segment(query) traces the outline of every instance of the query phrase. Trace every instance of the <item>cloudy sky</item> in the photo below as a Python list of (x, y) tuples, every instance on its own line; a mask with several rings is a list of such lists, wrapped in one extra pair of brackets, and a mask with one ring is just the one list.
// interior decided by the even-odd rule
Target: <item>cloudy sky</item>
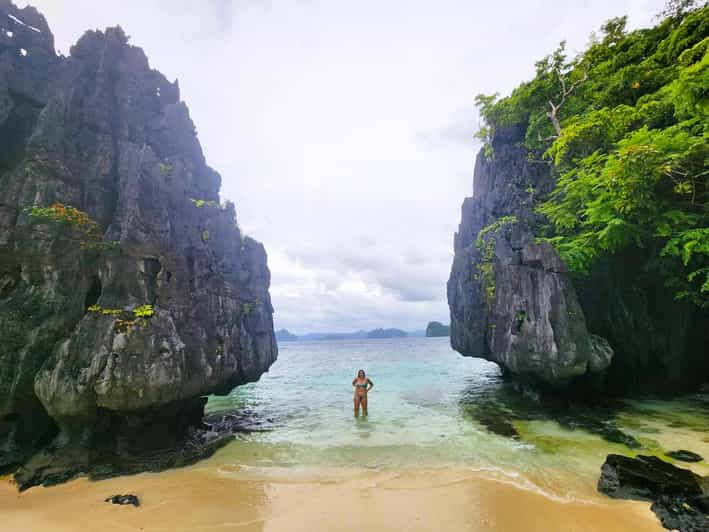
[(276, 326), (298, 333), (396, 327), (421, 330), (429, 320), (449, 321), (444, 288), (452, 260), (452, 242), (463, 198), (472, 193), (472, 167), (478, 144), (471, 138), (479, 123), (472, 101), (477, 93), (506, 92), (533, 75), (534, 61), (549, 53), (565, 38), (571, 51), (583, 49), (590, 33), (609, 17), (628, 14), (631, 28), (649, 25), (665, 0), (524, 1), (302, 0), (193, 0), (31, 0), (47, 17), (58, 48), (64, 55), (84, 31), (119, 24), (148, 55), (152, 67), (179, 81), (208, 161), (223, 176), (222, 197), (235, 201), (240, 225), (268, 248)]

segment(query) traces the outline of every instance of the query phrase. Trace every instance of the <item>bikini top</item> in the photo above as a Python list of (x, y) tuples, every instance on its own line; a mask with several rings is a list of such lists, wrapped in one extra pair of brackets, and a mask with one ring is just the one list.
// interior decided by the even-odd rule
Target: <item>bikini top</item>
[(368, 378), (367, 381), (363, 384), (357, 383), (354, 385), (358, 388), (367, 388), (368, 384), (372, 383), (371, 382)]

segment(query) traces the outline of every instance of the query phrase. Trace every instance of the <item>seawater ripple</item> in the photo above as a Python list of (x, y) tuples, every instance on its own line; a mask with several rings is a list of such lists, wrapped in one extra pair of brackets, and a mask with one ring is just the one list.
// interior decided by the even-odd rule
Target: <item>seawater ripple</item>
[[(209, 398), (208, 412), (237, 411), (245, 429), (219, 455), (223, 463), (259, 467), (321, 466), (383, 468), (419, 468), (461, 466), (499, 472), (509, 482), (521, 474), (542, 492), (552, 492), (559, 474), (574, 482), (585, 489), (594, 484), (606, 455), (612, 452), (628, 454), (640, 452), (664, 457), (664, 452), (685, 447), (709, 458), (709, 394), (700, 394), (672, 401), (642, 400), (619, 402), (601, 408), (542, 406), (518, 394), (501, 376), (498, 366), (480, 359), (462, 357), (449, 347), (448, 338), (406, 338), (381, 340), (357, 340), (281, 343), (278, 362), (257, 382), (238, 387), (229, 396)], [(375, 385), (370, 397), (370, 416), (353, 418), (351, 380), (360, 367), (365, 369)], [(709, 474), (709, 469), (704, 462), (690, 466), (699, 474)]]

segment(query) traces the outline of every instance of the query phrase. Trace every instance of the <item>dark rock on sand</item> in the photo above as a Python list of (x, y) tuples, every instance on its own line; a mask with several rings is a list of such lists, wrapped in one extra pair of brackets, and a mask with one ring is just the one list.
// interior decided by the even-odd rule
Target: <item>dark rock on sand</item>
[(613, 498), (641, 500), (653, 502), (651, 508), (658, 517), (665, 528), (685, 532), (706, 532), (709, 528), (709, 479), (695, 474), (689, 470), (677, 467), (656, 457), (640, 455), (634, 458), (610, 454), (603, 465), (598, 485), (599, 491)]
[[(260, 418), (257, 412), (247, 409), (212, 413), (204, 416), (201, 423), (187, 427), (170, 438), (163, 436), (151, 440), (144, 434), (137, 433), (113, 443), (92, 449), (64, 447), (44, 449), (34, 455), (29, 463), (18, 468), (15, 474), (15, 479), (20, 491), (36, 485), (50, 486), (64, 482), (80, 475), (85, 475), (94, 481), (119, 475), (162, 471), (170, 468), (186, 466), (208, 457), (232, 440), (235, 434), (271, 430), (274, 425), (272, 420)], [(158, 425), (158, 432), (165, 429)]]
[(134, 495), (130, 494), (124, 495), (116, 495), (106, 498), (104, 502), (111, 502), (112, 504), (123, 505), (132, 505), (136, 507), (140, 507), (140, 502), (138, 497)]

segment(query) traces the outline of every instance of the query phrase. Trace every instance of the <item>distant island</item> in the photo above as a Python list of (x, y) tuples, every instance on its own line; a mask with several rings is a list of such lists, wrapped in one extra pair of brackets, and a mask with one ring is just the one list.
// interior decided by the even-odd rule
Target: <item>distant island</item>
[(426, 337), (450, 337), (450, 327), (441, 323), (436, 321), (433, 321), (428, 323), (426, 330)]
[(339, 332), (309, 333), (301, 335), (296, 335), (284, 328), (275, 332), (276, 340), (280, 342), (295, 341), (324, 341), (362, 339), (400, 338), (407, 337), (422, 337), (426, 336), (426, 332), (422, 330), (406, 331), (395, 328), (378, 328), (370, 331), (360, 330), (353, 332)]
[(390, 328), (386, 329), (379, 328), (368, 332), (367, 338), (371, 339), (394, 338), (400, 338), (408, 336), (406, 332), (402, 330), (394, 328)]
[(295, 341), (299, 338), (286, 329), (280, 329), (275, 332), (275, 336), (277, 341)]

